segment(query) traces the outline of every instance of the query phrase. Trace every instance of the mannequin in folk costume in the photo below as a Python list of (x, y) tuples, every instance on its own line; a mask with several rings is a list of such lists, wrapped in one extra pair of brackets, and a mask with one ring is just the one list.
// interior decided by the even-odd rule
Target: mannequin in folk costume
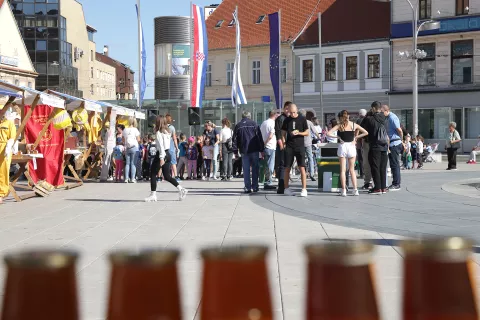
[(0, 112), (0, 204), (3, 203), (3, 198), (6, 197), (9, 192), (9, 174), (12, 157), (12, 152), (15, 141), (16, 133), (16, 129), (15, 125), (13, 121), (7, 119), (6, 112)]

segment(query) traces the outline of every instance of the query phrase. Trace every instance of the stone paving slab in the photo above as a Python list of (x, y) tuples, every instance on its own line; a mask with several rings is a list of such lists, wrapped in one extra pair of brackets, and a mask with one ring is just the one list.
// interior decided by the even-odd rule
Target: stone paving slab
[[(56, 192), (47, 199), (37, 198), (19, 203), (10, 203), (0, 206), (0, 250), (2, 254), (24, 248), (39, 247), (66, 247), (80, 250), (82, 255), (77, 271), (82, 319), (88, 320), (105, 319), (105, 309), (108, 298), (109, 268), (107, 261), (107, 252), (114, 249), (160, 246), (182, 249), (179, 267), (184, 319), (198, 319), (198, 305), (200, 300), (201, 262), (199, 251), (203, 247), (236, 244), (267, 244), (270, 249), (267, 259), (275, 319), (299, 320), (303, 318), (305, 306), (305, 257), (302, 246), (312, 241), (331, 241), (339, 239), (368, 239), (377, 244), (374, 256), (376, 285), (382, 318), (390, 320), (400, 319), (402, 284), (402, 257), (397, 241), (407, 236), (422, 236), (454, 233), (474, 237), (480, 226), (479, 202), (471, 198), (442, 190), (443, 185), (478, 175), (479, 171), (468, 171), (476, 166), (460, 166), (461, 170), (454, 174), (432, 170), (404, 173), (403, 191), (376, 198), (366, 195), (343, 199), (331, 194), (314, 193), (315, 184), (309, 184), (310, 195), (307, 199), (279, 196), (271, 192), (248, 196), (241, 193), (242, 182), (183, 182), (190, 191), (186, 201), (179, 202), (177, 192), (167, 183), (159, 183), (158, 203), (145, 203), (141, 200), (148, 195), (149, 184), (105, 184), (89, 183), (73, 190)], [(0, 266), (0, 295), (3, 295), (4, 267)], [(475, 254), (475, 262), (480, 263), (480, 254)], [(480, 278), (476, 278), (476, 285), (480, 288)]]

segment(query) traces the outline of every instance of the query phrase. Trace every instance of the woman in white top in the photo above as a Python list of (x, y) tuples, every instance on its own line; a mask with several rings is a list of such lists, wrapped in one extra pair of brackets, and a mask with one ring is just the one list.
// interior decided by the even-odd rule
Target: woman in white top
[(129, 127), (124, 129), (122, 133), (123, 140), (125, 148), (125, 156), (126, 160), (125, 167), (125, 183), (131, 182), (132, 183), (136, 183), (136, 170), (137, 162), (139, 159), (139, 151), (140, 133), (136, 127), (135, 128), (136, 121), (134, 117), (129, 117)]
[(156, 194), (157, 182), (157, 174), (161, 168), (164, 179), (169, 182), (179, 190), (179, 199), (182, 200), (186, 197), (188, 191), (184, 188), (180, 186), (176, 179), (173, 178), (171, 174), (171, 156), (169, 152), (171, 144), (171, 136), (166, 119), (163, 115), (159, 115), (156, 120), (155, 132), (156, 142), (155, 146), (157, 149), (155, 157), (151, 165), (150, 171), (151, 195), (144, 200), (147, 202), (156, 202), (157, 200)]
[(233, 132), (231, 128), (231, 124), (228, 118), (224, 118), (222, 121), (222, 129), (220, 133), (220, 142), (221, 146), (220, 151), (220, 156), (222, 160), (223, 168), (223, 173), (222, 180), (224, 181), (232, 179), (233, 153), (233, 148), (231, 148), (232, 144), (232, 138)]

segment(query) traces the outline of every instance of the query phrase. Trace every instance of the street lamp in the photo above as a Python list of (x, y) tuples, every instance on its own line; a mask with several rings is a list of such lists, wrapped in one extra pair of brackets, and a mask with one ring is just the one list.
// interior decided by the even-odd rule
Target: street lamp
[[(413, 102), (413, 122), (414, 128), (413, 132), (414, 136), (418, 136), (418, 59), (424, 58), (424, 51), (418, 50), (417, 45), (418, 36), (419, 32), (423, 31), (436, 30), (440, 28), (440, 22), (434, 20), (430, 20), (424, 21), (419, 25), (418, 17), (419, 1), (411, 2), (415, 0), (406, 0), (410, 6), (412, 10), (412, 22), (413, 52), (411, 56), (413, 60), (413, 86), (412, 90)], [(373, 0), (379, 2), (391, 2), (391, 0)]]

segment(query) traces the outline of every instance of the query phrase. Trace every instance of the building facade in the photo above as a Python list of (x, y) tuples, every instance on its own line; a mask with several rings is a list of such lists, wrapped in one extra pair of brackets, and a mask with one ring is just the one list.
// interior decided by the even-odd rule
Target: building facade
[(360, 109), (369, 109), (372, 102), (377, 100), (383, 103), (388, 103), (387, 93), (390, 87), (390, 50), (389, 35), (390, 31), (389, 4), (376, 2), (369, 0), (357, 0), (353, 2), (346, 0), (338, 0), (321, 15), (322, 45), (322, 54), (320, 58), (318, 19), (295, 42), (294, 101), (301, 107), (313, 111), (320, 118), (323, 103), (324, 123), (328, 123), (332, 119), (342, 110), (347, 110), (354, 117)]
[[(431, 141), (440, 142), (442, 149), (447, 134), (449, 122), (453, 121), (457, 123), (457, 128), (463, 139), (462, 147), (464, 152), (469, 152), (480, 134), (480, 58), (477, 54), (480, 49), (480, 0), (420, 0), (420, 9), (419, 16), (421, 20), (433, 19), (440, 22), (440, 29), (420, 32), (418, 42), (418, 49), (423, 50), (426, 57), (418, 61), (419, 105), (418, 115), (419, 132), (422, 136)], [(407, 129), (412, 130), (412, 61), (401, 57), (399, 53), (413, 52), (411, 21), (412, 13), (405, 1), (399, 0), (393, 0), (392, 7), (392, 89), (390, 93), (390, 100), (393, 107), (400, 110), (406, 124)]]
[(235, 26), (232, 15), (236, 7), (238, 7), (238, 18), (241, 28), (241, 36), (242, 46), (240, 72), (246, 96), (249, 102), (258, 101), (268, 102), (275, 101), (274, 94), (270, 78), (270, 47), (268, 14), (276, 12), (282, 7), (281, 18), (281, 54), (280, 61), (283, 101), (292, 100), (295, 80), (292, 45), (294, 40), (308, 27), (315, 21), (315, 14), (326, 10), (335, 0), (320, 1), (312, 0), (302, 1), (301, 6), (294, 2), (283, 0), (267, 1), (255, 0), (239, 2), (232, 0), (224, 0), (208, 18), (207, 25), (209, 48), (205, 98), (209, 100), (230, 100), (233, 75), (233, 68), (236, 54), (235, 43)]
[(110, 57), (107, 47), (103, 54), (96, 52), (96, 61), (110, 66), (115, 69), (114, 88), (115, 86), (115, 95), (114, 99), (119, 100), (130, 100), (135, 99), (134, 78), (134, 71), (127, 65)]
[(33, 88), (35, 87), (35, 81), (38, 74), (35, 72), (34, 67), (16, 23), (14, 16), (10, 7), (6, 1), (0, 0), (0, 28), (2, 31), (2, 35), (0, 38), (0, 79), (13, 84)]

